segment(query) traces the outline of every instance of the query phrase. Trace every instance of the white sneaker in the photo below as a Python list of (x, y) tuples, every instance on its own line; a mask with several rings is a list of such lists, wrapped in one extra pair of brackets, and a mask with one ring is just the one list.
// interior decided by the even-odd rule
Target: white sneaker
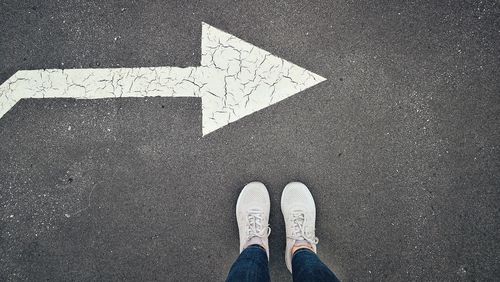
[(264, 184), (257, 182), (251, 182), (244, 187), (238, 198), (236, 206), (236, 215), (239, 229), (240, 245), (240, 254), (247, 246), (254, 244), (259, 244), (265, 249), (269, 260), (269, 252), (268, 237), (271, 231), (271, 230), (268, 224), (270, 208), (270, 200), (268, 192)]
[(282, 193), (281, 202), (281, 209), (284, 217), (287, 241), (286, 240), (285, 260), (288, 270), (292, 273), (292, 249), (296, 242), (300, 244), (310, 244), (314, 252), (317, 252), (316, 244), (318, 243), (318, 239), (315, 236), (315, 224), (316, 214), (315, 203), (312, 195), (306, 186), (298, 181), (287, 184)]

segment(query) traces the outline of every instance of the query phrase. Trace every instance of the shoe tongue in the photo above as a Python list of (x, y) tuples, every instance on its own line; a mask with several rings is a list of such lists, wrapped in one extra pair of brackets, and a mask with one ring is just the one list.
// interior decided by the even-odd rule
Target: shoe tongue
[(252, 219), (251, 222), (253, 222), (255, 224), (260, 224), (260, 223), (262, 220), (262, 216), (263, 212), (261, 210), (257, 209), (250, 209), (248, 212), (248, 216), (249, 220)]
[[(305, 232), (304, 228), (305, 228), (304, 224), (305, 218), (303, 211), (293, 211), (292, 215), (296, 224), (294, 226), (294, 231), (296, 235), (300, 235), (296, 238), (300, 240), (305, 240), (303, 232)], [(302, 228), (302, 231), (301, 229), (299, 226), (299, 224)]]

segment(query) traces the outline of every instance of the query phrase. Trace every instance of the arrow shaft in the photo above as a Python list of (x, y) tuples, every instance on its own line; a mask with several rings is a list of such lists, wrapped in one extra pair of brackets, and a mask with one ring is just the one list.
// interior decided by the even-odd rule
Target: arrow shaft
[(157, 67), (153, 68), (87, 69), (75, 69), (65, 70), (55, 69), (41, 70), (19, 71), (0, 87), (0, 99), (15, 102), (22, 98), (66, 98), (89, 99), (131, 97), (161, 96), (168, 97), (199, 97), (208, 79), (201, 76), (210, 74), (201, 67), (190, 67), (186, 68), (170, 67)]

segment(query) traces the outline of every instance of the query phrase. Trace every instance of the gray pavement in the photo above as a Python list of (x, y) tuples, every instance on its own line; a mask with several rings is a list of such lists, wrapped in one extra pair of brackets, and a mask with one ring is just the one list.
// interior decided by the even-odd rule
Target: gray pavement
[(318, 212), (317, 230), (319, 257), (345, 281), (492, 281), (500, 279), (500, 119), (500, 4), (496, 1), (252, 1), (74, 1), (23, 1), (5, 0), (0, 2), (0, 84), (20, 69), (173, 66), (183, 67), (199, 65), (201, 21), (215, 26), (324, 77), (327, 81), (202, 137), (201, 130), (201, 98), (130, 98), (95, 100), (51, 99), (23, 99), (0, 120), (0, 281), (106, 281), (110, 280), (147, 281), (222, 281), (239, 252), (234, 208), (239, 191), (248, 181), (259, 180), (266, 184), (271, 194), (271, 275), (276, 282), (292, 280), (284, 265), (284, 225), (279, 206), (281, 190), (292, 179), (307, 183), (316, 199)]

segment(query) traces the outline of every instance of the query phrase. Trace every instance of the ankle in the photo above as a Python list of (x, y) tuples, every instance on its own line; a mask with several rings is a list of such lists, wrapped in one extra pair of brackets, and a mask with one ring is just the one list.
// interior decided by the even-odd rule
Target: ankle
[(291, 248), (291, 252), (292, 256), (293, 256), (295, 252), (301, 249), (308, 249), (314, 252), (315, 252), (313, 247), (310, 243), (306, 242), (300, 242), (302, 243), (297, 243)]
[(259, 248), (264, 251), (267, 252), (267, 251), (264, 245), (260, 244), (253, 244), (248, 246), (244, 249), (246, 249), (251, 247), (255, 248)]

